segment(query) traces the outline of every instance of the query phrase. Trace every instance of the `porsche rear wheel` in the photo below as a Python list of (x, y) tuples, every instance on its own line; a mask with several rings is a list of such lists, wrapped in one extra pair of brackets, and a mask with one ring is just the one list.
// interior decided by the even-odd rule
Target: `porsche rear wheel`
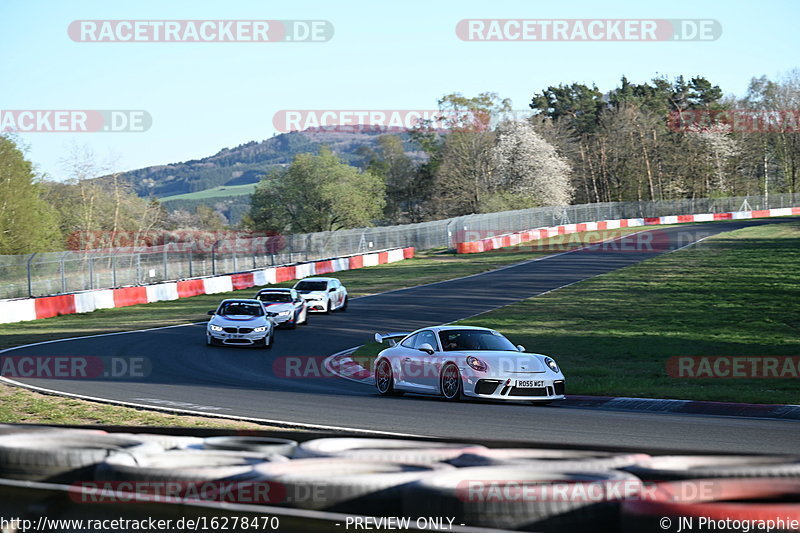
[(376, 387), (381, 395), (388, 396), (397, 396), (403, 394), (394, 389), (393, 377), (391, 364), (387, 359), (382, 359), (376, 367), (375, 376)]
[(440, 379), (440, 386), (441, 392), (445, 399), (451, 401), (459, 400), (462, 395), (462, 382), (460, 372), (456, 365), (449, 363), (443, 368)]

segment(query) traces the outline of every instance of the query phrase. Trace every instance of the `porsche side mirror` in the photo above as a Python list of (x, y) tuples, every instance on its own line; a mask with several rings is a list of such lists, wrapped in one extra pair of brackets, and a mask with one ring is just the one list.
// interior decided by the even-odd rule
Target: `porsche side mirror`
[(424, 343), (417, 348), (417, 349), (426, 353), (431, 356), (434, 352), (434, 351), (433, 347), (429, 344), (428, 343)]
[(215, 315), (215, 311), (212, 310), (207, 312), (207, 315), (211, 316)]
[(525, 347), (522, 345), (517, 345), (516, 347), (519, 352), (523, 352), (525, 351)]

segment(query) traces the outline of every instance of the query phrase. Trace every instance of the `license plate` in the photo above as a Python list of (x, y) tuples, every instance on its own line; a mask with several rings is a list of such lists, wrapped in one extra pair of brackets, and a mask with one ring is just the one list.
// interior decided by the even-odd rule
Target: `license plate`
[(540, 388), (544, 386), (544, 381), (538, 380), (539, 381), (533, 380), (516, 380), (516, 387), (521, 388)]

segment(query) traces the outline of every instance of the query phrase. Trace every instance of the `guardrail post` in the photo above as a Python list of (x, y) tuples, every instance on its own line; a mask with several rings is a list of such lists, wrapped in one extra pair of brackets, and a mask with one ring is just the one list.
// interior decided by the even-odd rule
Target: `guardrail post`
[(28, 258), (26, 269), (27, 269), (27, 276), (28, 296), (33, 298), (32, 289), (32, 261), (37, 254), (35, 253)]

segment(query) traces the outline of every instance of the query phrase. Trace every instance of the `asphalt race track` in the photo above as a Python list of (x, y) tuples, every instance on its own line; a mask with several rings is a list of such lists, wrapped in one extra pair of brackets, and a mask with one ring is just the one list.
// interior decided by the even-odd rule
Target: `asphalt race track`
[[(146, 357), (152, 367), (148, 377), (121, 381), (106, 379), (83, 380), (29, 379), (20, 380), (43, 388), (148, 405), (171, 406), (216, 414), (248, 416), (297, 423), (316, 424), (459, 439), (488, 438), (541, 443), (689, 451), (769, 453), (796, 453), (800, 436), (800, 425), (795, 421), (617, 411), (561, 406), (538, 407), (527, 404), (472, 402), (451, 403), (427, 397), (382, 398), (371, 387), (332, 377), (291, 378), (273, 373), (273, 364), (281, 356), (313, 357), (312, 372), (324, 356), (369, 341), (374, 332), (401, 331), (454, 321), (645, 260), (712, 234), (754, 225), (781, 222), (775, 219), (765, 221), (733, 221), (656, 230), (654, 251), (631, 250), (642, 234), (622, 238), (613, 248), (565, 253), (474, 276), (351, 300), (349, 310), (326, 316), (312, 315), (308, 326), (278, 331), (274, 350), (206, 347), (203, 324), (47, 343), (8, 351), (3, 356), (60, 355)], [(569, 368), (564, 369), (569, 394)]]

